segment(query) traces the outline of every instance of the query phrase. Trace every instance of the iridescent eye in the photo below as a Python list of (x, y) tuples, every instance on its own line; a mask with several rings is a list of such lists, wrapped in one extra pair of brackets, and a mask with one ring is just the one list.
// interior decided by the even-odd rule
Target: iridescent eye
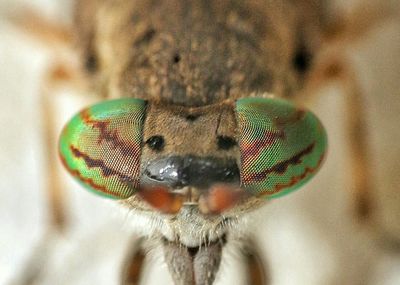
[(120, 99), (104, 102), (85, 109), (73, 117), (64, 128), (60, 138), (59, 150), (62, 161), (67, 170), (82, 184), (87, 188), (99, 194), (110, 197), (120, 199), (129, 197), (137, 191), (139, 184), (141, 147), (142, 141), (142, 131), (146, 107), (146, 102), (142, 100), (129, 98), (130, 99)]
[(327, 146), (327, 136), (324, 128), (315, 115), (308, 111), (296, 108), (292, 103), (282, 99), (260, 98), (251, 97), (238, 100), (236, 104), (237, 117), (239, 128), (239, 141), (241, 156), (241, 183), (243, 188), (250, 193), (259, 197), (274, 198), (289, 193), (298, 188), (310, 179), (319, 168), (323, 160)]

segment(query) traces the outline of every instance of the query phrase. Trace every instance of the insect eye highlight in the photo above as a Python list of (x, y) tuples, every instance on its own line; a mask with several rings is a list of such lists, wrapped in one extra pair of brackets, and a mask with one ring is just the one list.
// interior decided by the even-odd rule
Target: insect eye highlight
[(149, 138), (145, 143), (152, 149), (156, 151), (160, 151), (164, 148), (165, 144), (165, 140), (164, 140), (163, 136), (157, 135)]
[(218, 148), (224, 150), (228, 150), (232, 148), (237, 145), (237, 143), (235, 139), (231, 137), (227, 136), (218, 136), (217, 138), (217, 142)]

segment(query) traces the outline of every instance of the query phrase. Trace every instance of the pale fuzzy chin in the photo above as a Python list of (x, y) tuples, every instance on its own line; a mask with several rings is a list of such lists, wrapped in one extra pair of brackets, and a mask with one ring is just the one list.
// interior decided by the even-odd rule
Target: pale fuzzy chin
[(212, 218), (207, 218), (199, 214), (198, 210), (194, 208), (189, 209), (184, 207), (181, 210), (175, 217), (164, 215), (157, 212), (128, 209), (123, 207), (122, 213), (125, 217), (125, 222), (129, 230), (146, 237), (158, 237), (163, 236), (168, 240), (178, 242), (189, 247), (195, 247), (215, 241), (226, 235), (230, 237), (240, 237), (244, 235), (246, 231), (248, 218), (246, 214), (242, 217), (234, 216), (224, 220), (224, 216), (220, 216)]

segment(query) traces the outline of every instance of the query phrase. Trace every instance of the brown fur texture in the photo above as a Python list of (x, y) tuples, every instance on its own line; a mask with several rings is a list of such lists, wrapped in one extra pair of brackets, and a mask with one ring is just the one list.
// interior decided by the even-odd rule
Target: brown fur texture
[(125, 1), (121, 0), (107, 1), (86, 0), (79, 2), (76, 19), (78, 35), (78, 40), (87, 69), (93, 75), (95, 88), (106, 97), (132, 97), (157, 100), (183, 106), (200, 106), (218, 102), (230, 98), (246, 97), (253, 92), (270, 92), (279, 96), (293, 96), (303, 84), (304, 76), (303, 72), (298, 72), (292, 64), (299, 50), (304, 49), (311, 55), (318, 46), (315, 35), (320, 32), (316, 27), (321, 27), (323, 6), (319, 1), (269, 1), (255, 0), (249, 1), (227, 0), (220, 1), (148, 0)]
[(239, 154), (238, 146), (228, 150), (222, 150), (218, 148), (217, 141), (217, 136), (221, 136), (236, 137), (237, 129), (236, 118), (234, 112), (234, 103), (230, 101), (228, 102), (202, 107), (192, 108), (170, 105), (166, 106), (161, 104), (151, 104), (147, 110), (147, 115), (144, 128), (144, 141), (146, 141), (150, 136), (161, 135), (165, 138), (165, 145), (162, 151), (154, 151), (146, 147), (143, 149), (142, 156), (144, 160), (151, 157), (155, 158), (168, 155), (175, 154), (185, 155), (192, 154), (199, 156), (210, 156), (222, 158), (233, 157), (237, 158)]

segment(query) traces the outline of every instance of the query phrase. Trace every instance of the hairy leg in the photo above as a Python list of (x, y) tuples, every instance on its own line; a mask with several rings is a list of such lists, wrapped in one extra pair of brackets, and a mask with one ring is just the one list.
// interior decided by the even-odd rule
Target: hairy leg
[(347, 52), (350, 47), (356, 44), (361, 40), (374, 28), (382, 22), (388, 19), (393, 13), (388, 2), (371, 1), (365, 5), (355, 7), (346, 13), (332, 13), (331, 18), (320, 38), (321, 45), (319, 54), (314, 55), (314, 63), (307, 76), (307, 83), (304, 91), (295, 100), (302, 104), (311, 101), (319, 88), (332, 82), (338, 82), (342, 88), (346, 103), (346, 107), (344, 111), (348, 146), (350, 155), (348, 164), (353, 180), (351, 190), (353, 198), (353, 211), (357, 219), (361, 222), (373, 223), (374, 217), (373, 185), (374, 181), (368, 143), (369, 142), (368, 129), (366, 122), (365, 100), (361, 84)]
[(145, 259), (146, 254), (143, 248), (143, 241), (142, 239), (135, 243), (135, 247), (133, 251), (124, 262), (121, 279), (121, 285), (139, 285), (142, 275)]
[(61, 86), (68, 85), (82, 91), (86, 88), (84, 74), (80, 69), (78, 57), (73, 48), (72, 30), (68, 27), (59, 24), (45, 18), (29, 10), (25, 10), (20, 13), (12, 15), (8, 18), (14, 26), (31, 40), (41, 45), (48, 50), (51, 60), (44, 73), (39, 96), (41, 110), (39, 111), (42, 129), (43, 141), (44, 168), (41, 172), (45, 174), (44, 187), (44, 193), (47, 199), (47, 209), (49, 217), (45, 232), (30, 256), (13, 284), (21, 284), (26, 285), (39, 283), (46, 269), (48, 260), (54, 249), (57, 241), (68, 228), (68, 217), (66, 212), (67, 208), (63, 183), (58, 158), (57, 148), (59, 132), (59, 125), (57, 121), (59, 108), (57, 109), (57, 94)]
[(271, 283), (266, 273), (266, 265), (259, 253), (259, 251), (255, 245), (254, 247), (254, 241), (249, 241), (248, 244), (244, 250), (243, 255), (244, 253), (245, 260), (247, 267), (247, 271), (248, 279), (247, 284), (256, 285), (266, 285)]
[(361, 87), (354, 72), (346, 59), (345, 54), (335, 52), (324, 59), (326, 61), (319, 65), (315, 73), (311, 75), (309, 83), (310, 83), (308, 90), (313, 90), (307, 94), (316, 94), (315, 89), (334, 80), (340, 82), (342, 87), (344, 98), (345, 96), (346, 107), (344, 111), (346, 132), (348, 139), (347, 141), (350, 155), (348, 166), (351, 172), (352, 180), (352, 184), (351, 188), (354, 204), (354, 213), (357, 219), (361, 221), (366, 221), (371, 218), (373, 207), (373, 202), (371, 196), (373, 176), (371, 172), (371, 164), (369, 155), (368, 142), (369, 141), (365, 117), (365, 105)]

